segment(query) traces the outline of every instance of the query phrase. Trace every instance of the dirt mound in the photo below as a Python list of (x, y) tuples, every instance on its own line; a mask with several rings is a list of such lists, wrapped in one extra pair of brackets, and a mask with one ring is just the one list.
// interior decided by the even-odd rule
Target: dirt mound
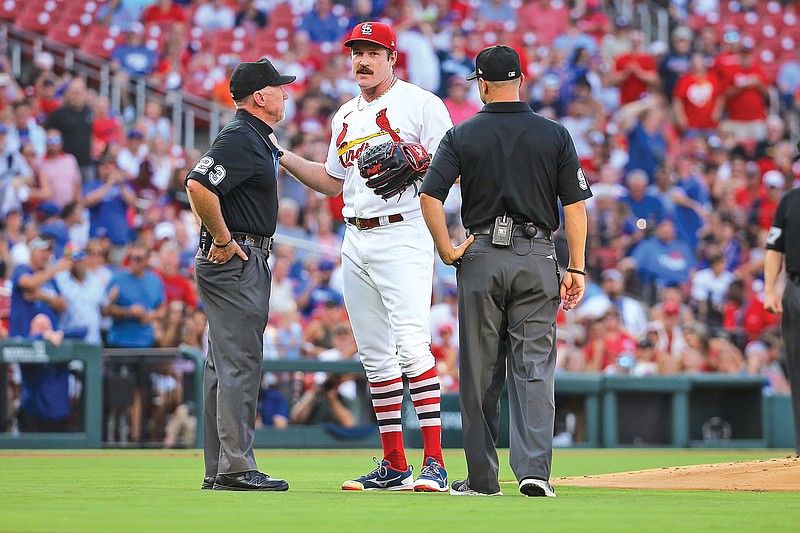
[(610, 474), (558, 478), (551, 480), (554, 486), (569, 486), (634, 489), (678, 490), (762, 491), (767, 492), (800, 492), (800, 458), (791, 456), (783, 459), (771, 459), (714, 464), (675, 467)]

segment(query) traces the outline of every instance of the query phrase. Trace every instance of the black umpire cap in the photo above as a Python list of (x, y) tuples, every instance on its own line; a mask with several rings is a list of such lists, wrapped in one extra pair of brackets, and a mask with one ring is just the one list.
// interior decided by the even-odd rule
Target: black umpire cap
[(481, 78), (487, 81), (502, 81), (516, 79), (521, 76), (521, 65), (519, 56), (515, 50), (505, 45), (496, 45), (484, 49), (479, 52), (476, 59), (476, 70), (466, 77), (467, 81), (477, 78)]
[(233, 72), (230, 79), (230, 91), (234, 100), (240, 100), (268, 86), (278, 86), (291, 83), (296, 80), (296, 76), (281, 75), (270, 61), (266, 57), (254, 62), (243, 62), (239, 64)]

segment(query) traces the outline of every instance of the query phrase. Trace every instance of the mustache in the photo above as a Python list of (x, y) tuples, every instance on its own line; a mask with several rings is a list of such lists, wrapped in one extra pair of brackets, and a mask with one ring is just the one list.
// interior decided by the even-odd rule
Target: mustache
[(357, 74), (373, 74), (373, 71), (372, 71), (366, 67), (361, 67), (357, 70)]

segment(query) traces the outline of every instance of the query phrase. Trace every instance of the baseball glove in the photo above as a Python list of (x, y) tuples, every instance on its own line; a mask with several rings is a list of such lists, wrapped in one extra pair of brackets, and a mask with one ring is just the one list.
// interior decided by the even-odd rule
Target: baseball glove
[(393, 196), (402, 194), (405, 190), (413, 184), (415, 188), (415, 196), (418, 191), (416, 182), (422, 179), (432, 159), (422, 144), (401, 142), (389, 142), (382, 144), (368, 147), (359, 155), (358, 164), (362, 178), (366, 178), (366, 185), (377, 195), (386, 201)]

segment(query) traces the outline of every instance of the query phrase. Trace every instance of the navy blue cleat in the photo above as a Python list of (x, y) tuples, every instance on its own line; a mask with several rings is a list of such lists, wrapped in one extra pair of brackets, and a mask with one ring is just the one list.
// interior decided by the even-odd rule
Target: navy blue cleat
[(354, 480), (345, 481), (342, 485), (342, 490), (353, 490), (357, 491), (368, 490), (391, 491), (410, 491), (414, 489), (414, 483), (411, 467), (404, 471), (392, 469), (388, 460), (383, 460), (379, 461), (376, 457), (372, 457), (378, 467), (371, 472)]
[(436, 459), (430, 457), (425, 460), (425, 466), (421, 469), (420, 474), (413, 486), (415, 492), (446, 492), (449, 490), (447, 472)]

